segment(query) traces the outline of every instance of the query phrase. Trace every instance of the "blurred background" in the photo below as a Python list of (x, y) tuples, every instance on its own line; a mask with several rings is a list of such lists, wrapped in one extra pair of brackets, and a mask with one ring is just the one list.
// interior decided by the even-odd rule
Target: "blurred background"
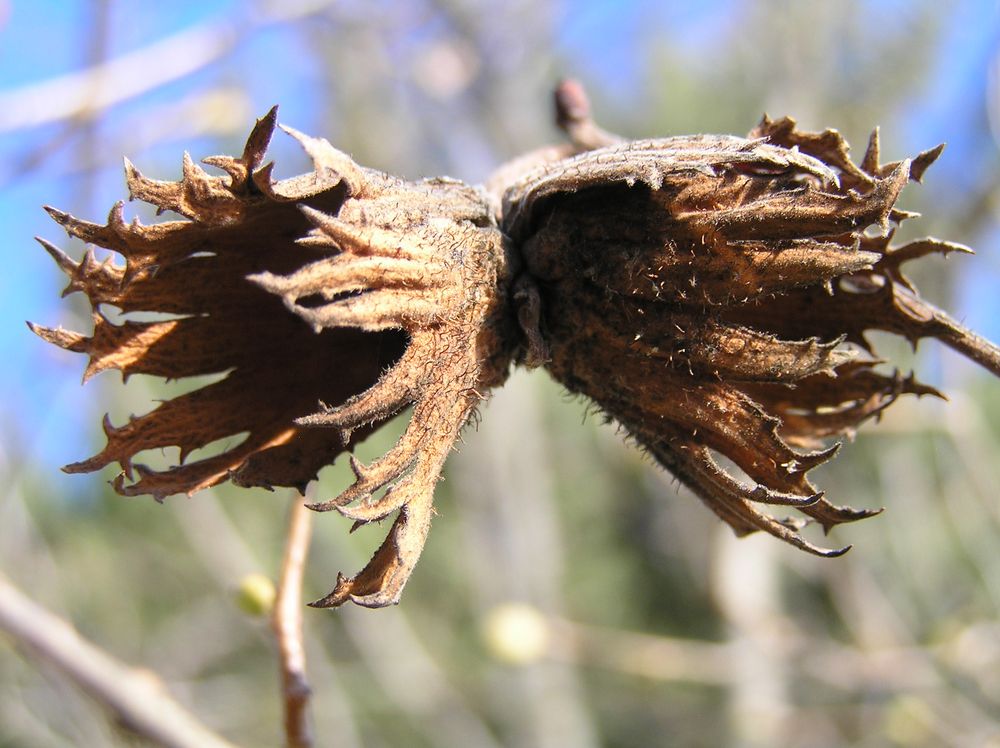
[[(281, 122), (327, 138), (361, 163), (410, 178), (445, 174), (476, 183), (513, 155), (559, 138), (551, 122), (550, 91), (559, 77), (575, 76), (588, 87), (599, 123), (628, 137), (748, 131), (763, 114), (794, 115), (806, 129), (838, 128), (861, 153), (871, 127), (881, 125), (884, 160), (900, 159), (946, 140), (948, 148), (920, 186), (906, 189), (901, 205), (925, 215), (904, 225), (903, 236), (933, 235), (975, 246), (977, 258), (931, 259), (912, 272), (923, 294), (987, 336), (1000, 339), (1000, 8), (991, 0), (924, 0), (601, 2), (447, 0), (151, 3), (0, 1), (0, 220), (6, 240), (0, 286), (0, 487), (0, 572), (117, 658), (158, 673), (176, 697), (210, 727), (240, 746), (276, 745), (282, 736), (274, 646), (265, 620), (239, 606), (237, 591), (249, 574), (277, 575), (290, 494), (223, 488), (165, 502), (116, 497), (102, 476), (65, 476), (58, 467), (100, 449), (100, 416), (147, 412), (163, 385), (136, 376), (126, 389), (109, 373), (80, 390), (84, 359), (45, 345), (26, 330), (24, 320), (90, 330), (83, 299), (58, 300), (65, 278), (30, 237), (45, 236), (78, 257), (81, 252), (40, 209), (46, 203), (98, 222), (125, 192), (123, 154), (156, 179), (178, 179), (182, 155), (238, 154), (255, 118), (277, 103)], [(437, 516), (425, 554), (397, 609), (304, 612), (318, 746), (1000, 746), (1000, 384), (941, 347), (926, 343), (916, 352), (887, 345), (893, 360), (949, 394), (950, 403), (911, 399), (897, 404), (814, 476), (835, 502), (888, 509), (881, 517), (837, 529), (831, 542), (856, 546), (840, 560), (815, 559), (764, 536), (738, 540), (709, 512), (541, 372), (515, 374), (470, 427), (437, 492)], [(126, 746), (132, 739), (62, 676), (0, 636), (0, 746)], [(310, 600), (328, 592), (339, 570), (358, 570), (381, 539), (380, 527), (347, 534), (347, 519), (318, 516), (304, 591)], [(278, 134), (270, 152), (282, 177), (310, 168), (293, 140)], [(316, 494), (328, 498), (349, 482), (349, 470), (340, 462), (323, 472)], [(395, 435), (383, 432), (362, 446), (362, 459), (382, 453)]]

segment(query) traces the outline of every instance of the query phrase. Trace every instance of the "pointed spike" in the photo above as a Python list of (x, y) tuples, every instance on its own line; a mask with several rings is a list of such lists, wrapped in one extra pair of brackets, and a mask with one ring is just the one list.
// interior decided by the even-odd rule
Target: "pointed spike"
[(848, 552), (853, 548), (853, 545), (849, 544), (838, 549), (823, 549), (820, 553), (816, 554), (826, 558), (836, 558), (842, 556)]
[(273, 161), (266, 164), (252, 173), (251, 177), (254, 185), (265, 195), (272, 198), (276, 197), (273, 187), (273, 172), (275, 165)]
[(107, 458), (103, 452), (88, 459), (64, 465), (61, 469), (64, 473), (73, 474), (94, 472), (104, 467), (112, 461), (112, 459)]
[(339, 248), (335, 241), (325, 233), (314, 230), (304, 237), (301, 237), (295, 240), (296, 245), (309, 248), (325, 249), (333, 247)]
[[(299, 209), (307, 219), (319, 230), (336, 241), (341, 242), (355, 244), (360, 241), (360, 232), (355, 229), (347, 223), (329, 214), (306, 205), (302, 204)], [(346, 247), (341, 247), (346, 250)]]
[(365, 524), (380, 521), (402, 508), (410, 499), (409, 483), (404, 481), (390, 488), (380, 499), (355, 506), (339, 506), (335, 509), (342, 515), (359, 523)]
[(44, 340), (66, 350), (81, 353), (87, 352), (91, 338), (83, 334), (67, 330), (60, 327), (54, 329), (27, 321), (27, 325), (32, 332)]
[(120, 429), (114, 427), (110, 419), (110, 414), (106, 412), (102, 419), (102, 429), (105, 436), (108, 440), (112, 439)]
[(107, 225), (116, 235), (122, 236), (128, 231), (129, 226), (124, 217), (124, 202), (119, 200), (111, 208), (108, 215)]
[(923, 175), (928, 167), (934, 163), (944, 150), (946, 144), (942, 143), (937, 146), (922, 152), (912, 159), (909, 170), (909, 178), (919, 183), (922, 179)]
[(418, 457), (419, 441), (414, 445), (404, 443), (408, 432), (404, 432), (396, 446), (382, 457), (368, 466), (352, 462), (352, 469), (356, 468), (356, 480), (349, 487), (333, 498), (324, 502), (318, 502), (308, 505), (311, 510), (323, 512), (345, 506), (356, 501), (367, 499), (375, 491), (392, 482), (411, 469)]
[(840, 524), (862, 520), (879, 515), (885, 511), (884, 506), (877, 509), (855, 509), (851, 507), (833, 505), (823, 500), (814, 505), (803, 510), (817, 521), (823, 529), (824, 535), (828, 535), (833, 528)]
[(184, 151), (182, 159), (182, 174), (184, 182), (202, 182), (211, 179), (210, 175), (195, 162), (191, 157), (188, 151)]
[(306, 205), (298, 205), (301, 212), (317, 229), (332, 238), (342, 251), (363, 256), (382, 255), (403, 259), (414, 259), (427, 260), (426, 255), (418, 255), (414, 253), (413, 248), (406, 240), (406, 236), (395, 232), (371, 226), (359, 227), (334, 216)]
[(352, 453), (349, 456), (349, 462), (356, 481), (364, 481), (368, 473), (367, 467)]
[(306, 506), (313, 511), (324, 512), (335, 509), (357, 500), (367, 498), (375, 490), (385, 484), (369, 485), (373, 473), (351, 453), (350, 458), (350, 465), (355, 477), (353, 484), (333, 498), (326, 501), (309, 503)]
[[(778, 520), (757, 510), (749, 504), (745, 504), (741, 507), (733, 506), (733, 510), (740, 514), (746, 513), (745, 519), (750, 522), (752, 526), (750, 530), (741, 534), (747, 534), (756, 530), (763, 530), (774, 537), (810, 554), (826, 558), (832, 558), (840, 556), (847, 552), (852, 546), (830, 549), (819, 546), (802, 537), (796, 524), (787, 520)], [(811, 507), (798, 507), (804, 511), (809, 511)], [(734, 527), (739, 535), (739, 530)]]
[(247, 178), (246, 167), (243, 162), (229, 156), (212, 156), (201, 159), (202, 163), (219, 169), (225, 172), (231, 178), (231, 189), (238, 190), (246, 184)]
[[(800, 549), (819, 556), (831, 556), (842, 555), (847, 549), (827, 549), (816, 546), (799, 535), (797, 528), (788, 525), (760, 511), (751, 503), (754, 492), (722, 470), (712, 457), (707, 448), (689, 445), (680, 450), (675, 447), (668, 447), (662, 442), (654, 442), (651, 447), (660, 462), (672, 472), (711, 508), (714, 512), (740, 535), (748, 534), (756, 530), (761, 530)], [(816, 516), (816, 508), (824, 503), (820, 494), (813, 504), (797, 507), (811, 516)]]
[(946, 257), (955, 251), (961, 254), (975, 254), (974, 250), (963, 244), (941, 240), (931, 237), (926, 237), (906, 244), (897, 248), (891, 248), (886, 257), (899, 263), (907, 262), (933, 254), (939, 254)]
[(100, 236), (103, 227), (95, 223), (79, 219), (67, 213), (50, 206), (44, 206), (44, 210), (71, 236), (86, 241), (92, 241), (94, 237)]
[(261, 164), (265, 155), (277, 123), (278, 106), (274, 105), (264, 116), (257, 120), (246, 142), (241, 159), (246, 168), (248, 174), (252, 174)]
[[(156, 207), (157, 216), (168, 210), (174, 209), (180, 189), (180, 183), (169, 181), (154, 180), (142, 174), (128, 159), (124, 159), (127, 186), (129, 191), (129, 200), (140, 200)], [(139, 226), (137, 217), (133, 222), (133, 226)]]
[(759, 483), (748, 495), (749, 499), (756, 502), (768, 504), (782, 505), (799, 507), (810, 506), (823, 499), (824, 493), (820, 492), (805, 496), (775, 491)]
[(128, 157), (123, 157), (123, 162), (126, 179), (126, 183), (129, 193), (129, 199), (132, 200), (136, 198), (138, 192), (141, 188), (146, 179), (134, 164)]
[(201, 163), (210, 166), (220, 169), (229, 173), (233, 163), (238, 163), (233, 157), (225, 155), (216, 155), (201, 158)]
[(345, 601), (346, 597), (339, 592), (348, 586), (353, 580), (345, 576), (342, 572), (338, 572), (338, 574), (334, 589), (331, 593), (315, 601), (308, 603), (308, 607), (319, 608), (324, 608), (337, 607)]
[(61, 225), (71, 218), (71, 215), (52, 206), (46, 205), (42, 207), (55, 221)]
[(348, 189), (349, 196), (354, 197), (362, 196), (373, 197), (377, 191), (360, 166), (347, 155), (335, 148), (325, 139), (313, 138), (285, 125), (280, 125), (281, 129), (298, 141), (313, 162), (315, 171), (322, 175), (333, 174), (338, 176)]
[(328, 501), (307, 503), (305, 506), (309, 509), (316, 512), (326, 512), (337, 508), (340, 497), (339, 495), (332, 499), (326, 500)]
[(916, 378), (915, 373), (911, 370), (907, 377), (902, 380), (902, 392), (909, 394), (913, 394), (919, 397), (926, 395), (935, 397), (948, 402), (948, 397), (934, 387), (920, 382)]
[(921, 215), (919, 212), (902, 210), (903, 209), (894, 208), (890, 211), (889, 220), (898, 226), (902, 221), (915, 218), (919, 218)]
[(385, 375), (365, 391), (349, 398), (339, 405), (324, 409), (319, 412), (295, 419), (295, 425), (353, 429), (363, 425), (386, 420), (415, 402), (416, 397), (412, 375), (408, 377), (404, 367), (410, 366), (415, 357), (408, 350), (395, 366), (400, 370)]
[(80, 263), (76, 262), (55, 245), (40, 237), (36, 236), (35, 239), (46, 251), (53, 259), (64, 273), (73, 278), (80, 265)]
[(245, 276), (247, 280), (259, 286), (263, 289), (275, 295), (282, 295), (293, 285), (286, 276), (278, 275), (272, 273), (268, 271)]
[(838, 453), (842, 446), (842, 442), (836, 442), (828, 448), (797, 456), (795, 459), (797, 466), (792, 472), (799, 474), (804, 474), (816, 467), (830, 460)]
[(871, 133), (865, 153), (860, 168), (867, 173), (873, 176), (877, 176), (879, 170), (880, 148), (880, 137), (879, 128), (875, 127)]
[[(85, 384), (96, 375), (105, 370), (114, 367), (114, 365), (106, 361), (91, 359), (87, 365), (82, 376), (82, 382)], [(123, 382), (128, 382), (128, 373), (123, 372)]]
[(888, 232), (890, 228), (890, 217), (894, 204), (909, 178), (911, 164), (909, 160), (903, 160), (884, 178), (876, 182), (872, 195), (881, 193), (880, 197), (885, 206), (885, 211), (878, 223), (883, 232)]

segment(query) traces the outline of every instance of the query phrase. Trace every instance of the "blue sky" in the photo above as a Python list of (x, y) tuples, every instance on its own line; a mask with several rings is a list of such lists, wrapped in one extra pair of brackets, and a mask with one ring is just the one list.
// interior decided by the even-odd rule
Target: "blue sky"
[[(240, 133), (273, 103), (281, 102), (283, 122), (308, 124), (314, 121), (308, 60), (288, 51), (295, 37), (280, 26), (256, 31), (222, 57), (224, 73), (212, 68), (186, 76), (109, 109), (93, 135), (91, 156), (101, 164), (94, 174), (85, 177), (75, 169), (82, 147), (77, 140), (51, 147), (49, 157), (27, 170), (25, 156), (58, 142), (61, 124), (0, 130), (0, 225), (4, 226), (6, 266), (0, 278), (0, 347), (9, 365), (0, 368), (0, 423), (5, 451), (50, 468), (83, 456), (97, 437), (100, 402), (78, 386), (83, 360), (41, 344), (25, 327), (24, 320), (73, 326), (66, 304), (58, 301), (61, 275), (31, 238), (37, 234), (79, 253), (40, 208), (45, 203), (69, 208), (87, 218), (100, 219), (124, 191), (119, 156), (146, 113), (198, 94), (209, 80), (227, 76), (244, 97)], [(947, 139), (947, 154), (930, 174), (928, 188), (944, 209), (959, 208), (966, 193), (996, 178), (997, 145), (989, 129), (983, 102), (991, 65), (996, 63), (1000, 18), (995, 1), (969, 0), (949, 5), (940, 48), (928, 50), (930, 69), (925, 88), (908, 101), (903, 145), (912, 152)], [(731, 0), (674, 3), (642, 2), (589, 2), (558, 5), (557, 51), (562, 63), (620, 106), (627, 106), (649, 89), (649, 49), (656, 45), (694, 66), (710, 66), (713, 43), (727, 35), (747, 4)], [(0, 34), (0, 95), (79, 69), (88, 53), (81, 39), (91, 3), (50, 0), (6, 3)], [(107, 57), (115, 58), (167, 36), (215, 20), (222, 26), (250, 23), (249, 3), (179, 1), (170, 3), (113, 3)], [(962, 239), (976, 243), (981, 255), (961, 271), (966, 297), (955, 311), (993, 338), (1000, 337), (1000, 243), (994, 218), (979, 235)], [(180, 129), (174, 138), (168, 131), (148, 152), (127, 154), (141, 164), (178, 162), (182, 150), (206, 156), (217, 143)], [(905, 18), (911, 3), (886, 0), (860, 0), (856, 3), (873, 24), (891, 24)], [(71, 490), (65, 479), (55, 479), (57, 490)]]

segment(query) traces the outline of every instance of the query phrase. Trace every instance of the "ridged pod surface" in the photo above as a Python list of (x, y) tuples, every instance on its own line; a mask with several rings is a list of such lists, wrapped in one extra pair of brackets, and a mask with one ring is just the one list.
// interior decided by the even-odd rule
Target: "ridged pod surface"
[[(313, 160), (314, 172), (278, 182), (263, 157), (277, 122), (275, 109), (257, 123), (241, 156), (204, 159), (225, 174), (213, 177), (186, 157), (178, 182), (152, 181), (126, 161), (129, 195), (182, 218), (150, 225), (126, 221), (118, 203), (103, 226), (48, 209), (70, 235), (120, 254), (122, 265), (87, 253), (80, 263), (41, 241), (94, 310), (92, 335), (31, 325), (41, 338), (89, 356), (86, 378), (107, 368), (173, 379), (208, 374), (226, 375), (116, 427), (106, 420), (107, 446), (93, 458), (66, 467), (73, 473), (120, 465), (114, 488), (125, 495), (191, 493), (229, 479), (243, 486), (305, 486), (317, 472), (397, 413), (413, 408), (405, 433), (385, 455), (366, 466), (351, 456), (355, 479), (342, 493), (312, 508), (336, 510), (361, 524), (395, 517), (385, 541), (356, 577), (341, 576), (320, 608), (352, 602), (374, 608), (397, 602), (423, 547), (431, 519), (433, 490), (449, 452), (477, 404), (505, 380), (512, 365), (543, 366), (570, 391), (590, 398), (740, 535), (761, 529), (813, 554), (840, 555), (806, 540), (799, 531), (812, 520), (828, 528), (877, 513), (833, 505), (807, 476), (837, 452), (835, 437), (849, 435), (904, 394), (938, 394), (910, 376), (883, 370), (865, 332), (880, 329), (909, 339), (937, 338), (1000, 375), (1000, 351), (920, 298), (900, 268), (906, 261), (967, 248), (932, 238), (892, 247), (895, 226), (909, 215), (894, 206), (907, 180), (919, 180), (941, 147), (900, 163), (880, 164), (877, 131), (857, 167), (838, 132), (802, 133), (791, 119), (765, 120), (746, 138), (707, 135), (625, 142), (593, 125), (583, 95), (569, 84), (558, 91), (560, 121), (572, 142), (531, 153), (499, 169), (484, 189), (441, 178), (409, 183), (362, 167), (324, 141), (289, 130)], [(141, 451), (179, 446), (179, 463), (157, 472), (133, 461)], [(213, 457), (185, 461), (190, 452), (236, 434), (244, 436)], [(778, 519), (761, 508), (770, 504), (796, 508), (806, 519)], [(108, 319), (104, 306), (120, 309), (123, 321)], [(720, 454), (739, 470), (721, 466)]]

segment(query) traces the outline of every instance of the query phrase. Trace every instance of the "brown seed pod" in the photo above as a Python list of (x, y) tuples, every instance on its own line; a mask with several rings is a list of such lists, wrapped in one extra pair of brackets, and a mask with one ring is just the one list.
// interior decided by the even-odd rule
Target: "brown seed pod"
[[(448, 179), (409, 183), (360, 167), (326, 142), (291, 131), (315, 162), (313, 173), (278, 182), (271, 181), (272, 165), (260, 166), (277, 119), (274, 109), (254, 128), (242, 157), (205, 159), (228, 174), (212, 177), (185, 157), (182, 181), (157, 183), (126, 164), (130, 196), (181, 214), (186, 219), (147, 226), (124, 222), (120, 203), (103, 226), (49, 210), (70, 235), (122, 254), (126, 264), (98, 263), (91, 252), (78, 264), (47, 242), (41, 242), (71, 279), (66, 292), (84, 291), (95, 310), (92, 336), (31, 326), (44, 339), (90, 357), (85, 377), (106, 369), (176, 378), (229, 371), (223, 379), (165, 403), (118, 428), (105, 421), (108, 444), (97, 456), (66, 467), (69, 472), (94, 471), (116, 461), (122, 468), (112, 485), (124, 495), (192, 493), (228, 479), (242, 486), (305, 486), (323, 466), (394, 415), (413, 407), (407, 431), (385, 456), (366, 466), (351, 457), (356, 481), (336, 498), (314, 505), (319, 510), (335, 509), (362, 524), (399, 512), (385, 542), (359, 576), (339, 579), (333, 592), (315, 605), (337, 605), (347, 600), (374, 607), (395, 603), (424, 544), (432, 511), (433, 491), (448, 453), (476, 403), (506, 378), (515, 342), (507, 317), (509, 246), (497, 228), (485, 192)], [(132, 462), (139, 452), (169, 446), (180, 447), (180, 463), (160, 473)], [(127, 313), (152, 312), (171, 315), (166, 321), (113, 323), (100, 313), (105, 304)], [(210, 443), (240, 434), (247, 437), (214, 456), (186, 463), (187, 454)]]
[[(792, 506), (827, 528), (876, 513), (834, 506), (808, 481), (807, 472), (837, 452), (826, 440), (849, 433), (904, 394), (937, 394), (911, 377), (881, 372), (865, 331), (882, 329), (911, 339), (935, 336), (1000, 375), (1000, 351), (919, 298), (900, 268), (905, 261), (966, 248), (932, 239), (890, 248), (894, 225), (908, 216), (894, 206), (905, 181), (919, 178), (941, 148), (900, 163), (880, 165), (876, 134), (859, 168), (837, 132), (800, 133), (791, 119), (765, 120), (747, 137), (704, 136), (625, 142), (593, 125), (582, 89), (566, 83), (557, 91), (558, 120), (572, 137), (570, 144), (541, 149), (499, 169), (485, 190), (442, 179), (411, 183), (360, 167), (326, 142), (292, 132), (315, 162), (313, 173), (275, 183), (262, 159), (275, 125), (274, 110), (257, 124), (241, 157), (205, 159), (227, 176), (210, 176), (186, 158), (181, 182), (155, 182), (127, 165), (130, 194), (185, 218), (149, 226), (125, 222), (118, 204), (104, 227), (50, 211), (71, 235), (122, 254), (126, 264), (98, 263), (90, 253), (79, 264), (42, 242), (94, 308), (93, 336), (32, 326), (46, 340), (90, 356), (87, 377), (108, 367), (174, 378), (228, 371), (220, 381), (171, 400), (121, 427), (104, 424), (109, 443), (97, 456), (66, 469), (87, 472), (117, 461), (123, 470), (113, 484), (121, 494), (191, 493), (230, 478), (239, 485), (305, 485), (320, 469), (395, 414), (414, 408), (403, 436), (385, 456), (366, 466), (351, 458), (356, 481), (338, 496), (315, 505), (366, 523), (397, 515), (386, 540), (357, 577), (343, 577), (318, 606), (396, 603), (424, 544), (432, 512), (433, 489), (448, 453), (478, 401), (506, 379), (510, 364), (543, 365), (570, 390), (591, 398), (740, 534), (761, 529), (814, 554), (837, 555), (802, 538), (802, 520), (778, 520), (758, 509), (761, 504)], [(180, 446), (180, 464), (156, 473), (132, 462), (139, 451)], [(185, 463), (188, 452), (243, 432), (247, 437), (215, 456)], [(171, 316), (155, 321), (110, 322), (101, 305)], [(721, 468), (714, 455), (726, 456), (742, 475)]]

